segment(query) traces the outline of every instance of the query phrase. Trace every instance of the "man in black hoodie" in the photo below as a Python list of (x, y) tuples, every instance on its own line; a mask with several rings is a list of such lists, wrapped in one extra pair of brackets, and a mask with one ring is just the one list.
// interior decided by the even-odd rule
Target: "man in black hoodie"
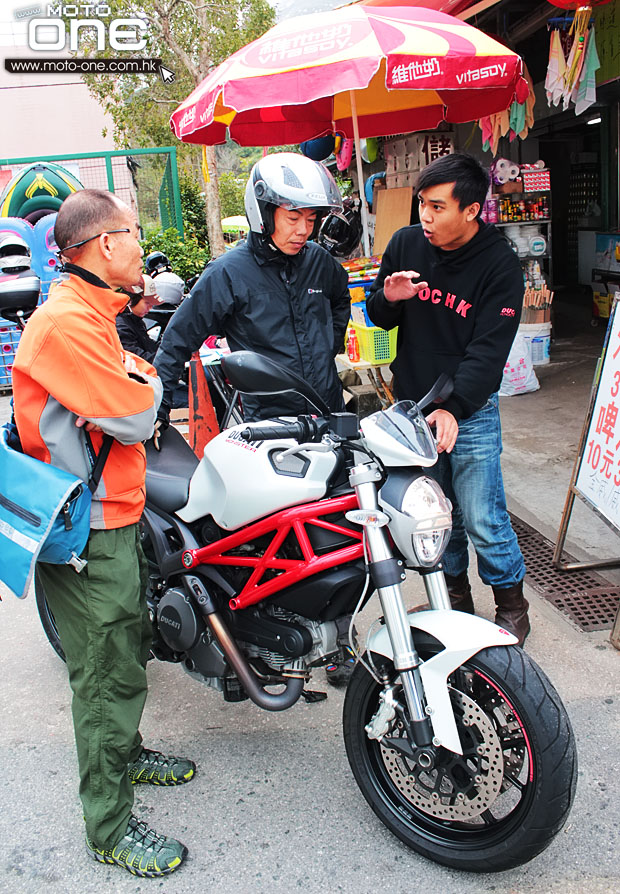
[(389, 242), (366, 306), (373, 323), (389, 330), (398, 325), (398, 353), (392, 366), (398, 399), (420, 399), (442, 372), (454, 379), (454, 393), (426, 418), (435, 428), (440, 459), (432, 471), (453, 503), (453, 532), (442, 561), (453, 609), (474, 613), (468, 574), (468, 534), (476, 551), (480, 578), (493, 589), (496, 605), (496, 623), (514, 633), (522, 644), (529, 631), (528, 604), (523, 595), (524, 562), (507, 512), (500, 462), (502, 445), (497, 395), (505, 363), (518, 326), (523, 298), (523, 277), (519, 261), (500, 232), (479, 218), (489, 185), (489, 175), (475, 158), (459, 153), (437, 159), (422, 171), (418, 184), (420, 224), (398, 230)]

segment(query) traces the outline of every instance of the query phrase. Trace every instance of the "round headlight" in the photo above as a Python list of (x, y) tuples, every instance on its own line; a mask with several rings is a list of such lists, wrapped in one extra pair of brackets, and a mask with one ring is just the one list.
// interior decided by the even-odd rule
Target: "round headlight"
[(403, 489), (397, 489), (390, 494), (392, 500), (386, 505), (387, 494), (385, 490), (381, 491), (382, 502), (391, 519), (389, 529), (398, 547), (405, 557), (417, 565), (424, 567), (432, 567), (438, 562), (448, 542), (451, 531), (451, 504), (436, 481), (424, 475), (418, 475)]
[(418, 532), (426, 530), (451, 527), (451, 504), (436, 481), (426, 476), (420, 476), (411, 483), (404, 494), (402, 502), (401, 511), (410, 516), (415, 522), (414, 530)]
[(451, 532), (451, 528), (445, 529), (434, 529), (426, 533), (413, 535), (412, 540), (414, 551), (419, 565), (425, 567), (432, 567), (437, 564), (448, 542)]

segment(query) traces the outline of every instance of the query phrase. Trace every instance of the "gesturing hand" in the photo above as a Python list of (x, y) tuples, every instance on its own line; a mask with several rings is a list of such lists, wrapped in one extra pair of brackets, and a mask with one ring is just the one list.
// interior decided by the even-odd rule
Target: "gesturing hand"
[(413, 284), (412, 279), (420, 276), (416, 271), (410, 270), (396, 272), (385, 278), (383, 285), (384, 294), (387, 301), (391, 303), (412, 298), (421, 290), (428, 287), (428, 283), (424, 281)]

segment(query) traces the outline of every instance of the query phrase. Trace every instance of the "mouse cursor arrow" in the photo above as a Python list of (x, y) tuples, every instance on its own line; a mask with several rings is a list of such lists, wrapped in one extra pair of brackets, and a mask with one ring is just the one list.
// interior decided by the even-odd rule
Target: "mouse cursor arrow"
[(160, 64), (160, 75), (164, 83), (170, 83), (174, 82), (175, 78), (175, 72), (167, 68)]

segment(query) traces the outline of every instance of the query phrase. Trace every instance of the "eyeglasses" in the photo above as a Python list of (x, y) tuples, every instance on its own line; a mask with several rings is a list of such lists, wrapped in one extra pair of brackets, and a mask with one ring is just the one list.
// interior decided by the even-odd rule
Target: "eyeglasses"
[(89, 242), (98, 238), (102, 235), (108, 235), (118, 233), (129, 233), (132, 231), (128, 228), (122, 228), (109, 231), (103, 231), (76, 243), (66, 246), (62, 249), (59, 249), (56, 253), (59, 258), (67, 251), (81, 246)]

